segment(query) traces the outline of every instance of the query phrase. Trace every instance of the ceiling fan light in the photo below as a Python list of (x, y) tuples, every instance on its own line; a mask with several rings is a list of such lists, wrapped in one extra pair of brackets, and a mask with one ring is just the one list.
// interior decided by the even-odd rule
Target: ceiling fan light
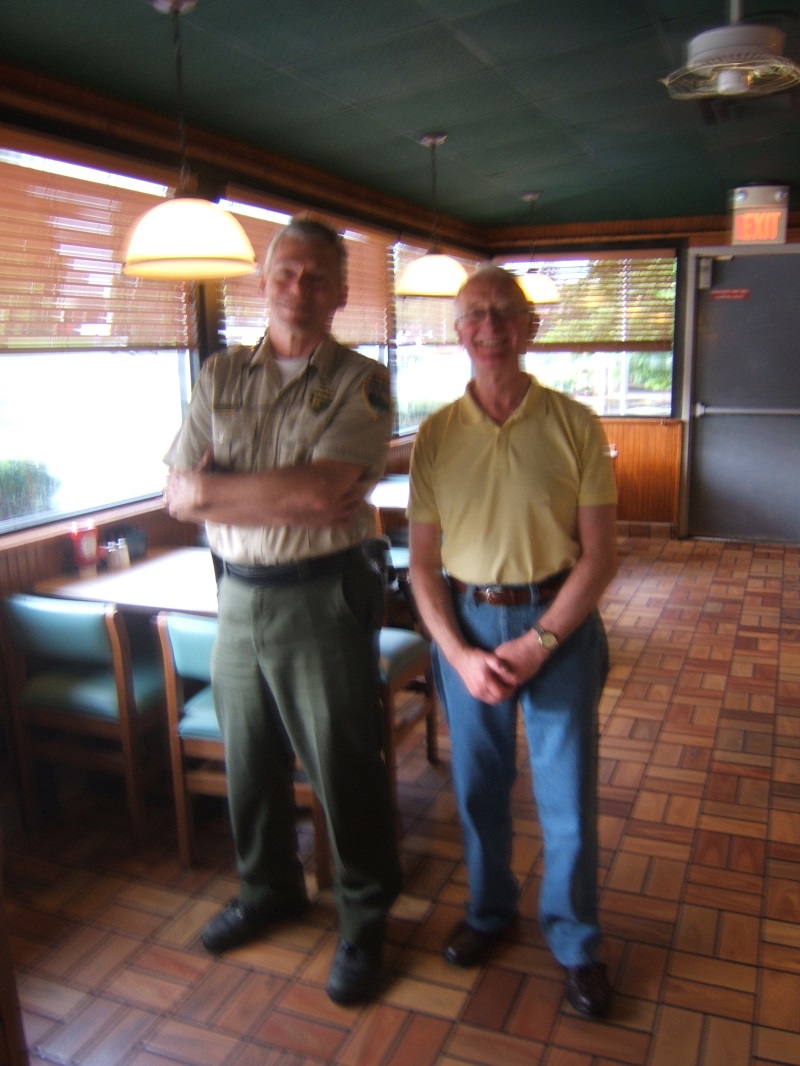
[(517, 276), (517, 281), (525, 294), (528, 301), (536, 306), (560, 303), (560, 293), (555, 283), (550, 277), (530, 268), (524, 275)]
[(430, 296), (451, 297), (456, 295), (462, 284), (466, 281), (468, 276), (464, 267), (453, 257), (440, 253), (429, 251), (406, 266), (401, 273), (396, 284), (395, 293), (399, 296)]
[(748, 91), (752, 83), (752, 74), (745, 68), (721, 69), (716, 80), (716, 91), (721, 95), (739, 95)]
[(202, 281), (249, 274), (256, 270), (255, 255), (251, 244), (240, 224), (233, 215), (208, 200), (188, 197), (178, 197), (162, 202), (149, 210), (139, 219), (130, 236), (124, 259), (123, 274), (138, 277), (176, 280), (180, 279)]
[(773, 27), (735, 22), (730, 25), (702, 32), (688, 43), (686, 65), (662, 80), (671, 97), (686, 100), (731, 96), (764, 96), (789, 90), (800, 84), (800, 65), (782, 55), (785, 33)]

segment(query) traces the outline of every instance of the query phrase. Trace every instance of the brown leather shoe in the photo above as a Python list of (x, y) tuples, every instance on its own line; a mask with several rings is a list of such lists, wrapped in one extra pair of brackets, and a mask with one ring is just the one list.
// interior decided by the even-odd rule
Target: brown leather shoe
[(581, 1014), (590, 1017), (600, 1017), (608, 1013), (613, 997), (613, 990), (608, 978), (606, 966), (600, 962), (566, 969), (566, 996), (573, 1008)]
[(464, 968), (469, 968), (483, 965), (500, 935), (486, 934), (470, 926), (466, 921), (461, 921), (452, 931), (442, 953), (445, 960), (453, 965)]

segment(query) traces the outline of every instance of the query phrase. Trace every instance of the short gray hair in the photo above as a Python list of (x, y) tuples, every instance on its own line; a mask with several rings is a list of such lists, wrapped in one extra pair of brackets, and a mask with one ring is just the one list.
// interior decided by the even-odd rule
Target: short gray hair
[(270, 244), (265, 258), (264, 273), (268, 273), (271, 261), (280, 242), (287, 237), (324, 243), (337, 252), (341, 285), (347, 285), (347, 251), (345, 239), (330, 223), (309, 214), (300, 214), (292, 217), (289, 222), (275, 235)]

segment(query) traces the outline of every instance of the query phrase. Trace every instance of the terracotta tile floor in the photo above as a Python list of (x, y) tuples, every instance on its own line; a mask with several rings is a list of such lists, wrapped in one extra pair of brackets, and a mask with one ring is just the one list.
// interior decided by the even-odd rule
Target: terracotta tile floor
[(621, 571), (603, 602), (614, 662), (602, 707), (601, 788), (601, 911), (607, 936), (606, 955), (618, 994), (612, 1018), (600, 1023), (580, 1019), (562, 1000), (562, 975), (544, 945), (534, 917), (542, 853), (523, 753), (517, 790), (515, 868), (523, 888), (521, 926), (482, 971), (454, 971), (438, 955), (445, 935), (460, 913), (466, 889), (447, 766), (448, 741), (442, 728), (440, 766), (427, 765), (421, 730), (400, 747), (400, 773), (405, 891), (392, 914), (388, 958), (392, 978), (379, 1002), (364, 1009), (341, 1009), (328, 1000), (323, 989), (336, 936), (331, 894), (315, 892), (309, 829), (300, 827), (314, 905), (304, 921), (285, 926), (270, 939), (215, 961), (198, 946), (198, 930), (236, 888), (224, 813), (211, 803), (201, 811), (205, 864), (185, 872), (177, 860), (169, 796), (153, 807), (153, 843), (141, 850), (131, 849), (118, 796), (74, 787), (56, 824), (26, 842), (14, 826), (14, 805), (8, 800), (5, 881), (14, 958), (32, 1062), (92, 1066), (310, 1066), (325, 1063), (341, 1066), (536, 1066), (761, 1066), (800, 1063), (800, 548), (713, 542), (628, 539), (620, 541)]

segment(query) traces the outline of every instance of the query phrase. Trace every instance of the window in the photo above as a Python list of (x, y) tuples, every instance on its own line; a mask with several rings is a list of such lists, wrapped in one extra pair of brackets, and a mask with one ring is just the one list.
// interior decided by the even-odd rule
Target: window
[[(190, 285), (130, 278), (121, 274), (122, 248), (137, 217), (167, 192), (166, 187), (23, 150), (13, 144), (0, 152), (0, 533), (155, 495), (161, 492), (164, 475), (162, 457), (179, 426), (190, 391), (190, 354), (194, 345)], [(542, 312), (542, 325), (525, 363), (542, 381), (579, 397), (602, 414), (671, 414), (675, 261), (672, 251), (577, 254), (542, 258), (534, 266), (554, 277), (562, 302)], [(408, 261), (426, 251), (382, 232), (330, 218), (348, 242), (349, 298), (332, 323), (339, 340), (390, 366), (396, 401), (397, 433), (413, 431), (425, 416), (463, 393), (471, 367), (454, 334), (452, 299), (392, 297), (392, 280)], [(219, 287), (223, 342), (254, 344), (263, 333), (267, 314), (258, 274), (225, 281)], [(281, 203), (257, 203), (249, 193), (231, 188), (225, 206), (238, 215), (262, 262), (271, 239), (294, 209)], [(469, 272), (477, 266), (477, 257), (458, 255)], [(508, 268), (523, 271), (529, 264), (509, 260)]]
[[(413, 431), (427, 415), (455, 399), (463, 393), (471, 373), (470, 361), (457, 339), (454, 326), (454, 307), (452, 298), (406, 296), (395, 298), (396, 340), (394, 359), (394, 376), (397, 412), (397, 431), (401, 433)], [(394, 247), (394, 270), (397, 277), (409, 261), (424, 253), (424, 249), (397, 242)], [(457, 255), (456, 259), (471, 273), (479, 260)]]
[(672, 408), (673, 341), (676, 286), (676, 260), (672, 250), (578, 254), (557, 258), (543, 258), (535, 263), (503, 262), (506, 267), (520, 273), (531, 266), (552, 277), (559, 290), (561, 303), (540, 309), (540, 329), (526, 356), (526, 368), (544, 384), (573, 395), (606, 416), (671, 416)]
[(121, 252), (135, 219), (167, 189), (103, 171), (0, 147), (0, 513), (1, 532), (160, 493), (164, 478), (162, 457), (178, 427), (189, 388), (189, 318), (185, 285), (126, 278), (121, 273)]

